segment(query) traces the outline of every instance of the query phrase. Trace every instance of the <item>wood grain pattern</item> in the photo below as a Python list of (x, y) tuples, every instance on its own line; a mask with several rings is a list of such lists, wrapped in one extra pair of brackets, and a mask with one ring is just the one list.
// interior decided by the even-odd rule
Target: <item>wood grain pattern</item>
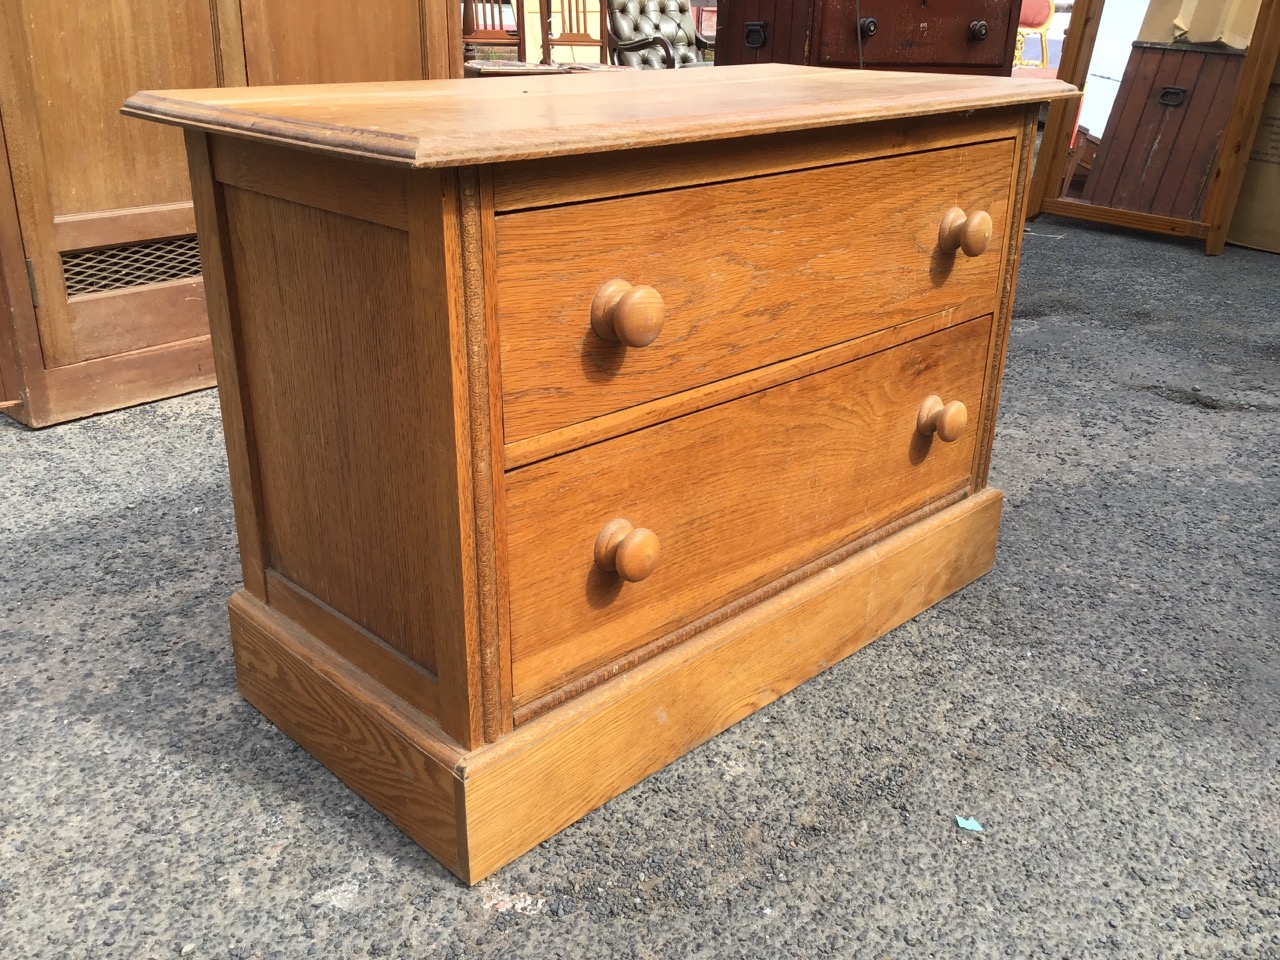
[[(1008, 217), (1013, 141), (998, 142), (645, 196), (642, 214), (628, 199), (510, 214), (497, 221), (497, 274), (505, 440), (510, 443), (737, 374), (951, 306), (964, 318), (993, 311), (1001, 262), (996, 256), (943, 255), (938, 249), (939, 221), (952, 204), (989, 211), (999, 228), (995, 240), (1000, 244)], [(601, 339), (590, 330), (590, 306), (598, 288), (621, 271), (630, 283), (654, 286), (666, 301), (666, 321), (660, 337), (637, 350)]]
[(357, 5), (345, 0), (240, 0), (247, 78), (250, 85), (309, 84), (425, 79), (423, 37), (420, 21), (420, 0), (362, 0)]
[(187, 201), (133, 208), (123, 211), (113, 210), (54, 217), (54, 236), (59, 251), (71, 251), (126, 244), (147, 240), (195, 234), (195, 221), (192, 205)]
[(327, 646), (342, 658), (415, 708), (434, 718), (440, 715), (439, 679), (424, 668), (273, 570), (266, 573), (267, 605)]
[(466, 880), (475, 883), (614, 796), (992, 568), (1002, 499), (996, 491), (985, 491), (870, 548), (712, 630), (518, 729), (514, 734), (465, 758), (460, 766), (465, 786), (464, 815), (470, 855)]
[(738, 138), (707, 144), (687, 144), (634, 150), (611, 156), (607, 165), (594, 156), (568, 157), (492, 166), (496, 212), (502, 212), (719, 182), (1007, 138), (1009, 129), (1019, 121), (1021, 107), (974, 111), (961, 118), (946, 115), (915, 118), (779, 134), (766, 138)]
[(503, 452), (506, 468), (511, 469), (625, 433), (722, 403), (846, 363), (951, 326), (956, 322), (956, 311), (949, 309), (901, 323), (850, 341), (728, 378), (675, 395), (632, 407), (579, 424), (506, 445)]
[(1067, 198), (1048, 198), (1041, 203), (1042, 212), (1100, 223), (1139, 229), (1176, 236), (1202, 238), (1208, 235), (1208, 224), (1190, 221), (1181, 218), (1161, 216), (1136, 211), (1118, 210)]
[(239, 688), (246, 699), (449, 869), (465, 878), (467, 870), (458, 814), (462, 784), (455, 770), (461, 755), (422, 714), (369, 680), (311, 637), (244, 592), (236, 592), (229, 606)]
[[(429, 627), (435, 639), (441, 684), (441, 724), (445, 731), (467, 749), (484, 743), (481, 604), (479, 600), (476, 503), (489, 493), (487, 485), (477, 488), (472, 431), (478, 427), (470, 421), (470, 377), (463, 259), (466, 240), (461, 190), (457, 171), (422, 172), (409, 179), (407, 190), (410, 218), (408, 278), (412, 309), (404, 321), (418, 349), (407, 361), (407, 374), (416, 376), (428, 406), (414, 411), (401, 427), (415, 433), (423, 451), (406, 462), (422, 484), (406, 502), (409, 535), (426, 541), (430, 565), (419, 589), (425, 586), (432, 600)], [(389, 436), (387, 442), (405, 447), (402, 437)]]
[(464, 80), (407, 84), (376, 84), (230, 90), (145, 91), (130, 98), (123, 109), (126, 114), (269, 141), (291, 140), (318, 152), (361, 156), (411, 167), (440, 167), (603, 152), (1000, 107), (1057, 99), (1075, 92), (1060, 82), (987, 77), (876, 73), (764, 64), (756, 66), (677, 71), (613, 71), (576, 75), (493, 78), (480, 85)]
[(424, 506), (434, 495), (425, 465), (439, 458), (429, 428), (434, 398), (422, 375), (428, 361), (410, 296), (408, 234), (232, 187), (224, 187), (243, 377), (258, 441), (255, 445), (268, 565), (437, 676), (441, 591), (422, 587), (454, 575), (440, 567), (450, 559), (450, 532), (437, 530)]
[(183, 166), (181, 134), (152, 125), (133, 123), (118, 116), (120, 102), (140, 88), (161, 84), (179, 87), (208, 87), (217, 81), (210, 9), (207, 0), (135, 4), (97, 3), (87, 5), (67, 0), (15, 0), (28, 59), (24, 83), (31, 85), (34, 114), (5, 117), (31, 131), (43, 165), (40, 180), (56, 216), (189, 200), (190, 193)]
[(290, 200), (304, 205), (405, 231), (409, 226), (404, 173), (371, 166), (347, 163), (293, 149), (229, 138), (215, 138), (213, 142), (214, 175), (219, 182), (269, 196)]
[(247, 86), (248, 82), (246, 67), (241, 0), (212, 0), (210, 5), (213, 16), (214, 34), (217, 40), (217, 71), (219, 87)]
[[(1201, 211), (1198, 206), (1191, 207), (1192, 202), (1201, 200), (1215, 160), (1225, 122), (1216, 132), (1212, 141), (1187, 144), (1190, 148), (1172, 158), (1158, 184), (1164, 185), (1145, 210), (1160, 216), (1174, 216), (1177, 210), (1194, 209), (1198, 219)], [(1202, 129), (1208, 119), (1210, 110), (1220, 102), (1219, 91), (1225, 82), (1234, 93), (1238, 88), (1241, 63), (1237, 58), (1218, 57), (1209, 61), (1197, 79), (1197, 90), (1208, 95), (1198, 97), (1188, 105), (1183, 125), (1189, 131)], [(1228, 97), (1225, 112), (1229, 114), (1232, 98)]]
[(927, 506), (907, 514), (847, 543), (825, 555), (724, 605), (704, 616), (687, 622), (678, 629), (655, 640), (520, 707), (514, 714), (514, 723), (518, 727), (603, 683), (629, 671), (669, 649), (696, 639), (706, 631), (743, 614), (760, 604), (863, 551), (960, 502), (970, 495), (970, 490), (961, 489), (938, 499)]
[(65, 360), (70, 363), (130, 352), (148, 347), (207, 335), (208, 326), (203, 279), (197, 278), (180, 280), (76, 297), (67, 303), (75, 352)]
[(473, 477), (473, 507), (480, 634), (479, 647), (484, 739), (494, 741), (510, 726), (509, 709), (504, 710), (504, 687), (502, 618), (499, 611), (501, 587), (498, 559), (497, 505), (501, 498), (502, 469), (501, 450), (500, 412), (494, 416), (497, 387), (496, 357), (490, 357), (490, 299), (485, 266), (493, 248), (485, 246), (486, 233), (492, 239), (492, 191), (476, 170), (470, 168), (459, 171), (459, 217), (467, 365), (467, 413), (471, 426)]
[[(955, 444), (935, 443), (916, 434), (917, 408), (928, 393), (941, 393), (979, 410), (990, 321), (973, 321), (841, 367), (512, 472), (506, 480), (514, 701), (518, 707), (583, 674), (889, 521), (969, 484), (978, 423)], [(595, 568), (591, 552), (601, 527), (618, 516), (653, 531), (662, 542), (663, 561), (644, 583), (627, 585)]]
[(198, 226), (208, 319), (219, 386), (218, 394), (227, 456), (243, 582), (248, 593), (265, 603), (267, 596), (265, 573), (268, 560), (261, 480), (256, 457), (257, 440), (244, 360), (244, 345), (237, 305), (238, 298), (224, 188), (214, 180), (210, 137), (195, 131), (187, 131), (185, 135), (194, 209)]
[(210, 338), (206, 335), (60, 367), (34, 371), (39, 385), (32, 390), (29, 425), (40, 427), (215, 386), (214, 364)]

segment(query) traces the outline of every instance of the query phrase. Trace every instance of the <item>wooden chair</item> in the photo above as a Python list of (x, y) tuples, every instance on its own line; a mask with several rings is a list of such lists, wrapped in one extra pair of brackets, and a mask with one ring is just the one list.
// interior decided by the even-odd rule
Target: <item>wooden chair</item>
[(604, 6), (610, 61), (615, 64), (645, 69), (675, 68), (711, 65), (703, 56), (703, 51), (714, 50), (714, 43), (699, 32), (693, 20), (691, 0), (602, 0)]
[(504, 48), (515, 48), (515, 59), (523, 61), (525, 57), (524, 6), (522, 0), (462, 0), (462, 23), (464, 60), (471, 60), (477, 57), (479, 47)]
[(599, 0), (539, 0), (542, 46), (542, 63), (554, 63), (553, 48), (558, 47), (594, 48), (598, 51), (600, 63), (608, 63), (608, 48), (604, 23), (604, 9)]

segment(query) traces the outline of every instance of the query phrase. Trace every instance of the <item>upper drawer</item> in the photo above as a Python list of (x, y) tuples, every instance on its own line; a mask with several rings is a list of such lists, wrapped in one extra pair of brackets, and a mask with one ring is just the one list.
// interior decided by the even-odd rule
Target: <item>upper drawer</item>
[[(711, 408), (512, 471), (506, 478), (506, 524), (513, 693), (520, 706), (717, 608), (969, 483), (978, 435), (991, 323), (989, 316)], [(660, 551), (659, 564), (647, 578), (629, 583), (597, 566), (594, 549), (603, 529), (617, 519), (640, 530), (619, 570), (643, 573), (643, 552), (656, 541)], [(938, 435), (926, 436), (917, 429), (920, 407), (931, 394), (967, 406), (969, 419), (962, 428), (953, 416)]]
[[(899, 0), (862, 0), (856, 8), (853, 0), (829, 0), (823, 7), (816, 65), (854, 65), (864, 64), (887, 65), (982, 65), (998, 67), (1004, 64), (1010, 21), (1017, 6), (1006, 0), (928, 0), (927, 4), (904, 3)], [(874, 32), (864, 29), (859, 38), (859, 18), (875, 22)]]
[[(500, 215), (497, 219), (497, 300), (503, 399), (503, 437), (507, 444), (832, 345), (952, 306), (963, 319), (995, 308), (1009, 209), (1014, 157), (1013, 140), (1000, 141), (609, 200)], [(598, 337), (589, 317), (598, 288), (614, 278), (657, 289), (666, 314), (660, 333), (648, 346), (632, 347)], [(990, 214), (993, 232), (984, 254), (946, 253), (939, 246), (939, 223), (951, 207)]]

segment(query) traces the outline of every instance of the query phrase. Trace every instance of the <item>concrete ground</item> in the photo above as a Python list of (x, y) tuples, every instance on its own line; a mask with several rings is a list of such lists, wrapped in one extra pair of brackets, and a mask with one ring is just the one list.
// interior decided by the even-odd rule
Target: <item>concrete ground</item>
[[(1280, 257), (1233, 248), (1211, 260), (1195, 245), (1043, 218), (1028, 232), (991, 479), (1008, 495), (997, 568), (990, 575), (654, 776), (475, 888), (465, 888), (239, 698), (234, 684), (224, 603), (239, 578), (216, 397), (212, 391), (38, 432), (0, 424), (0, 955), (5, 958), (288, 957), (895, 957), (1280, 958)], [(981, 834), (957, 828), (957, 815), (981, 821)]]

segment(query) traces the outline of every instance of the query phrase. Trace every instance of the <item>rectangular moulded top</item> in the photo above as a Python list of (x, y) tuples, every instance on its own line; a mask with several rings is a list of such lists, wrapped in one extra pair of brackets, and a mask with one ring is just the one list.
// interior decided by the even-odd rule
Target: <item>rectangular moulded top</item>
[(826, 69), (776, 63), (680, 70), (620, 70), (561, 75), (141, 92), (130, 98), (122, 109), (126, 115), (309, 150), (413, 168), (439, 168), (647, 147), (994, 108), (1054, 100), (1073, 95), (1076, 89), (1062, 81), (979, 76)]

